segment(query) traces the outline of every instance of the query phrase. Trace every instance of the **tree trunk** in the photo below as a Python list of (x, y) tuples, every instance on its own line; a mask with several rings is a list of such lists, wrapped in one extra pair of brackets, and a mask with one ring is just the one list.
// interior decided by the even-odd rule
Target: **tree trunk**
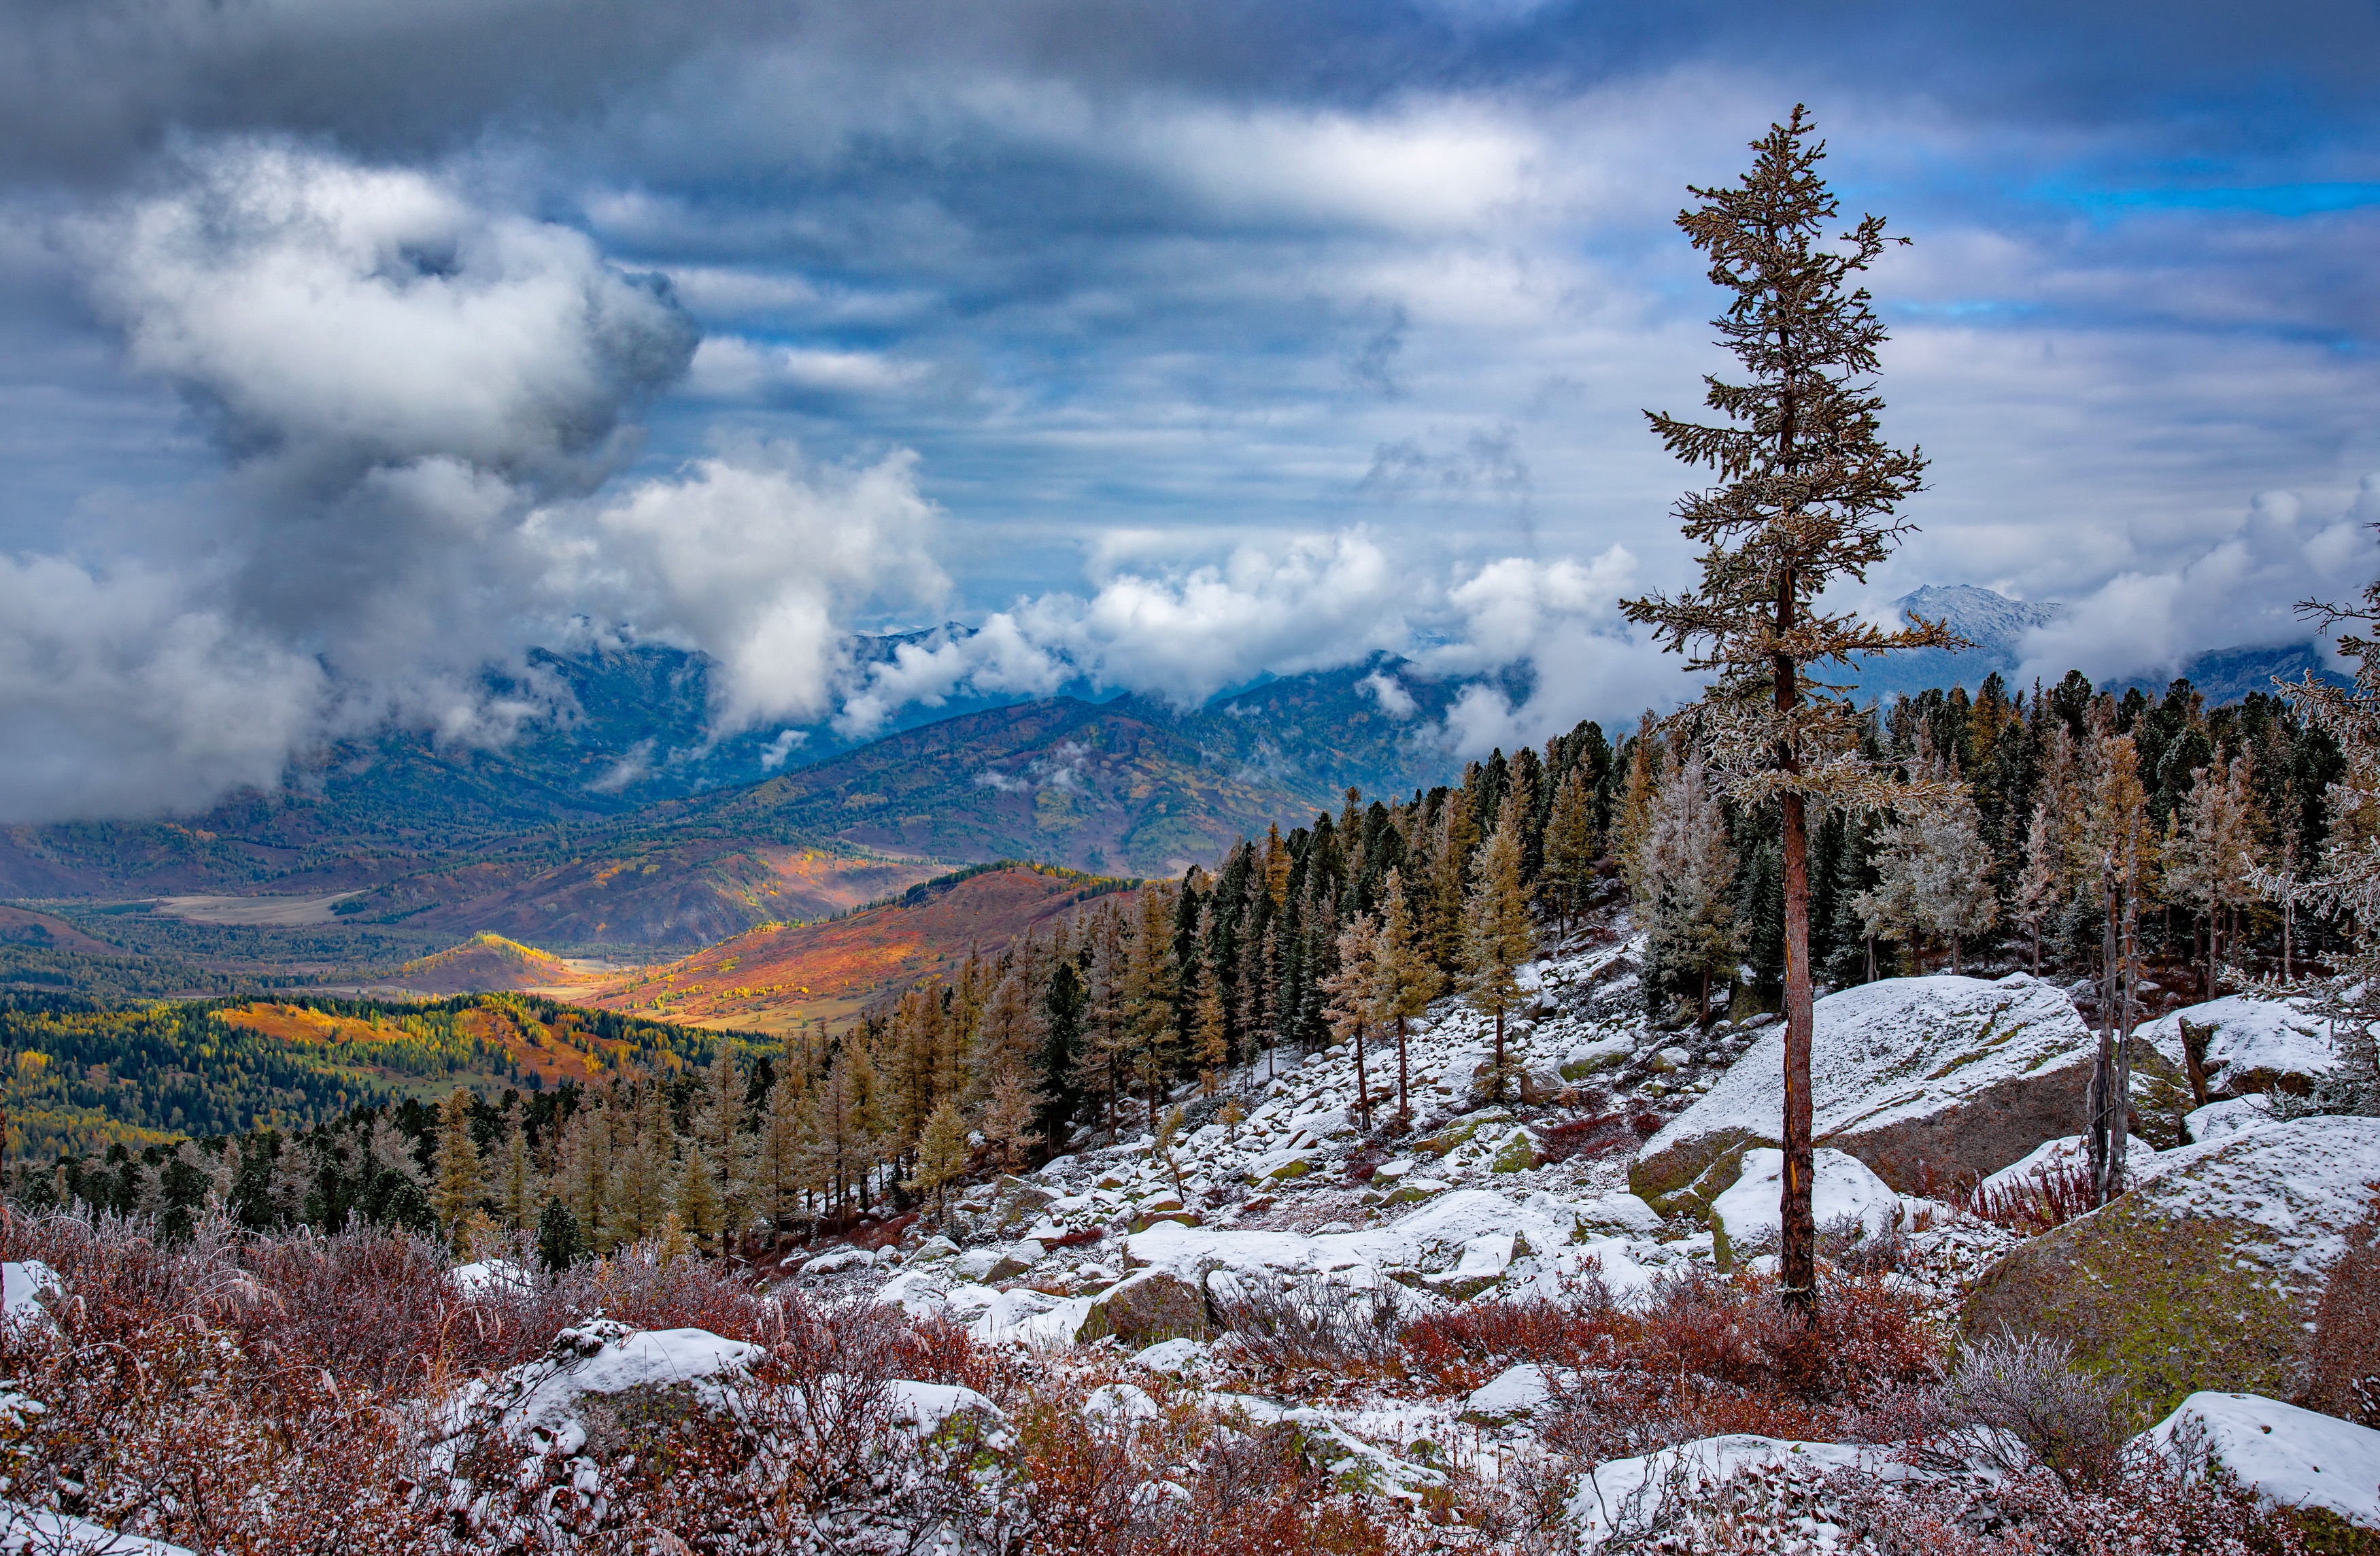
[(1500, 1007), (1495, 1012), (1494, 1058), (1491, 1077), (1491, 1102), (1501, 1104), (1505, 1073), (1505, 1051), (1504, 1013)]
[(1950, 948), (1952, 970), (1955, 977), (1962, 975), (1960, 937), (1954, 933), (1950, 937)]
[(1362, 1119), (1362, 1128), (1368, 1134), (1371, 1128), (1370, 1107), (1365, 1061), (1364, 1023), (1358, 1022), (1354, 1031), (1355, 1064), (1358, 1095), (1357, 1100)]
[(1780, 1266), (1781, 1296), (1789, 1308), (1807, 1317), (1815, 1310), (1815, 1231), (1812, 1187), (1814, 1167), (1811, 1065), (1814, 1016), (1812, 972), (1809, 964), (1809, 889), (1804, 798), (1791, 790), (1779, 797), (1783, 820), (1783, 886), (1786, 1020), (1783, 1128), (1784, 1183), (1780, 1199), (1782, 1231)]
[(1406, 1017), (1401, 1015), (1397, 1018), (1397, 1042), (1399, 1121), (1402, 1125), (1410, 1125), (1410, 1113), (1407, 1081)]
[(2111, 1174), (2119, 1161), (2120, 1149), (2110, 1135), (2110, 1119), (2120, 1120), (2120, 1101), (2114, 1090), (2116, 1076), (2115, 1033), (2119, 1018), (2118, 1003), (2120, 997), (2117, 895), (2112, 868), (2103, 886), (2103, 961), (2097, 1050), (2090, 1085), (2086, 1137), (2095, 1205), (2104, 1205), (2111, 1196)]

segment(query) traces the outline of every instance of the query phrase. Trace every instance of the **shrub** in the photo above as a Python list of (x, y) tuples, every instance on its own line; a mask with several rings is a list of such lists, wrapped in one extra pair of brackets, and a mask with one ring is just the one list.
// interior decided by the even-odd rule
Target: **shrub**
[(2070, 1486), (2105, 1482), (2113, 1473), (2125, 1436), (2117, 1410), (2121, 1380), (2087, 1374), (2074, 1367), (2072, 1346), (2057, 1339), (2003, 1335), (1971, 1345), (1961, 1357), (1943, 1393), (1947, 1411), (1959, 1423), (1951, 1436), (1973, 1458), (2013, 1475), (2040, 1465)]

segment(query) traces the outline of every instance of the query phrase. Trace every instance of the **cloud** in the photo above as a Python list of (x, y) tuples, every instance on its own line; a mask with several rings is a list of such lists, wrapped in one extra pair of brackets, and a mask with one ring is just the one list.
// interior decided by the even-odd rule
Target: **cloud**
[(2074, 667), (2097, 679), (2176, 674), (2195, 652), (2213, 648), (2274, 646), (2308, 640), (2313, 627), (2294, 610), (2300, 602), (2348, 595), (2380, 570), (2380, 550), (2370, 527), (2380, 515), (2380, 473), (2362, 477), (2356, 499), (2344, 513), (2326, 518), (2311, 517), (2301, 498), (2287, 492), (2260, 494), (2231, 530), (2158, 569), (2125, 569), (2069, 606), (2058, 620), (2025, 635), (2019, 679), (2053, 679)]

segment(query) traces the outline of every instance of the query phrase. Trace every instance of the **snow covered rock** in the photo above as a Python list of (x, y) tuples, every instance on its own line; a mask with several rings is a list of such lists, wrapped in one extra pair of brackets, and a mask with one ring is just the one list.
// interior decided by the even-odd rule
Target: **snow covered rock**
[(1089, 1301), (1075, 1337), (1086, 1343), (1112, 1335), (1137, 1351), (1162, 1340), (1177, 1338), (1205, 1339), (1210, 1331), (1205, 1293), (1199, 1284), (1162, 1268), (1139, 1270)]
[(2297, 1508), (2319, 1508), (2365, 1528), (2380, 1529), (2380, 1430), (2252, 1394), (2203, 1392), (2191, 1394), (2169, 1416), (2134, 1441), (2138, 1444), (2176, 1457), (2202, 1449), (2264, 1501)]
[(0, 1552), (7, 1556), (52, 1556), (55, 1553), (103, 1553), (106, 1556), (193, 1556), (187, 1549), (159, 1540), (121, 1534), (75, 1516), (0, 1501)]
[(50, 1323), (48, 1305), (64, 1295), (64, 1284), (53, 1269), (40, 1259), (0, 1264), (0, 1321)]
[[(1720, 1237), (1717, 1246), (1722, 1265), (1752, 1254), (1775, 1250), (1781, 1231), (1782, 1149), (1764, 1148), (1745, 1152), (1742, 1176), (1712, 1203), (1712, 1222)], [(1877, 1236), (1896, 1226), (1901, 1210), (1900, 1197), (1860, 1161), (1838, 1149), (1815, 1151), (1812, 1193), (1815, 1223), (1823, 1230), (1855, 1222), (1864, 1237)]]
[(2035, 1331), (2071, 1342), (2082, 1360), (2128, 1377), (2133, 1402), (2163, 1415), (2191, 1392), (2211, 1389), (2270, 1394), (2287, 1392), (2307, 1339), (2306, 1327), (2348, 1230), (2366, 1215), (2380, 1186), (2380, 1119), (2323, 1116), (2254, 1124), (2223, 1139), (2132, 1158), (2135, 1187), (2110, 1204), (2013, 1248), (1980, 1279), (1961, 1314), (1969, 1335)]
[(2235, 1098), (2276, 1088), (2300, 1092), (2338, 1063), (2325, 1019), (2311, 1014), (2303, 998), (2277, 1000), (2238, 994), (2178, 1010), (2143, 1026), (2139, 1034), (2178, 1068), (2187, 1066), (2186, 1048), (2201, 1044), (2206, 1095), (2211, 1099)]
[(2224, 1139), (2244, 1129), (2271, 1120), (2274, 1115), (2270, 1096), (2260, 1094), (2230, 1099), (2193, 1110), (2184, 1118), (2184, 1131), (2189, 1144), (2206, 1144)]
[(500, 1431), (538, 1450), (575, 1455), (589, 1439), (589, 1400), (646, 1387), (690, 1390), (697, 1403), (714, 1409), (726, 1404), (728, 1381), (746, 1372), (766, 1355), (761, 1347), (695, 1329), (640, 1331), (619, 1320), (596, 1319), (562, 1331), (542, 1360), (507, 1369), (493, 1380), (471, 1383), (457, 1411), (462, 1416), (492, 1417)]
[[(1947, 975), (1882, 980), (1844, 991), (1816, 1002), (1812, 1065), (1815, 1142), (1855, 1155), (1897, 1189), (1917, 1190), (1921, 1161), (1943, 1176), (1992, 1172), (2071, 1127), (2082, 1112), (2093, 1040), (2070, 999), (2054, 986), (2022, 973), (1993, 981)], [(1765, 1028), (1714, 1088), (1645, 1142), (1631, 1169), (1630, 1188), (1657, 1204), (1718, 1168), (1722, 1178), (1733, 1158), (1747, 1147), (1781, 1144), (1783, 1025)], [(1715, 1180), (1701, 1186), (1705, 1203), (1727, 1185)]]
[(877, 1255), (870, 1250), (854, 1246), (829, 1251), (809, 1259), (801, 1266), (799, 1273), (806, 1277), (822, 1276), (852, 1270), (870, 1268), (878, 1262)]
[(1546, 1370), (1534, 1363), (1514, 1366), (1474, 1391), (1465, 1399), (1462, 1417), (1478, 1424), (1499, 1424), (1532, 1415), (1550, 1400), (1551, 1387)]
[(1772, 1466), (1803, 1466), (1822, 1474), (1844, 1469), (1889, 1474), (1898, 1467), (1888, 1463), (1887, 1450), (1783, 1440), (1751, 1434), (1730, 1434), (1684, 1442), (1644, 1456), (1606, 1462), (1584, 1476), (1566, 1507), (1583, 1552), (1597, 1552), (1617, 1534), (1641, 1531), (1660, 1507), (1665, 1496), (1687, 1496), (1745, 1470)]

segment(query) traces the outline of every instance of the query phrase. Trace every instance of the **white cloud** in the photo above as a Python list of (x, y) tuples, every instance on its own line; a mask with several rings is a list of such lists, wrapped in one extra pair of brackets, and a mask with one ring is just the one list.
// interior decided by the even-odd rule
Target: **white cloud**
[(757, 399), (785, 392), (840, 395), (892, 393), (916, 385), (928, 371), (921, 364), (897, 362), (874, 353), (771, 346), (733, 336), (707, 337), (695, 352), (685, 387), (702, 398), (727, 400)]
[(2369, 526), (2380, 514), (2380, 475), (2366, 475), (2348, 512), (2326, 519), (2309, 517), (2302, 499), (2284, 492), (2261, 494), (2231, 530), (2159, 567), (2124, 569), (2086, 595), (2068, 601), (2069, 610), (2058, 621), (2025, 635), (2020, 680), (2052, 679), (2075, 667), (2096, 679), (2175, 674), (2195, 652), (2211, 648), (2277, 645), (2307, 640), (2313, 629), (2294, 609), (2304, 600), (2354, 595), (2380, 567), (2380, 552)]

